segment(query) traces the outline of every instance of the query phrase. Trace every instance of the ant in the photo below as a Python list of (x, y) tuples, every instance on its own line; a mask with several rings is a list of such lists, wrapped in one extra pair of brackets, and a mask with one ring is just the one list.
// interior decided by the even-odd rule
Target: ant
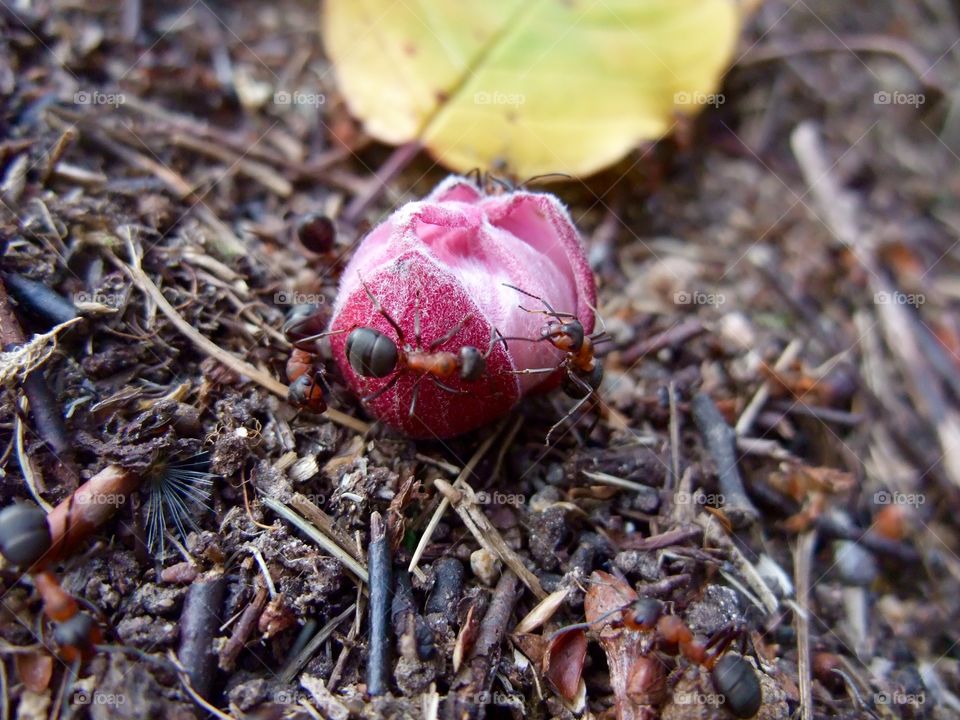
[[(727, 649), (743, 631), (742, 627), (735, 625), (724, 626), (708, 639), (698, 639), (680, 617), (665, 613), (665, 604), (654, 598), (640, 597), (626, 605), (610, 610), (593, 621), (567, 626), (555, 632), (550, 639), (572, 630), (587, 629), (604, 622), (612, 628), (621, 627), (631, 630), (653, 633), (652, 642), (663, 649), (678, 653), (689, 661), (710, 671), (712, 680), (719, 693), (725, 697), (724, 706), (737, 718), (750, 718), (757, 714), (762, 702), (762, 692), (756, 674), (750, 664), (740, 655), (726, 653)], [(645, 689), (651, 689), (659, 683), (662, 674), (651, 672), (647, 664), (640, 664), (645, 672)], [(607, 620), (618, 613), (619, 619)]]
[(549, 445), (552, 434), (566, 419), (575, 415), (582, 405), (595, 396), (603, 378), (603, 364), (595, 355), (595, 346), (610, 339), (605, 330), (587, 336), (582, 323), (574, 314), (556, 311), (545, 299), (505, 282), (505, 286), (542, 303), (547, 310), (533, 310), (520, 306), (522, 311), (547, 315), (552, 318), (540, 328), (540, 338), (508, 338), (512, 340), (524, 340), (532, 342), (548, 341), (565, 355), (559, 366), (555, 367), (518, 370), (513, 372), (520, 374), (553, 373), (560, 369), (564, 371), (560, 387), (568, 396), (579, 401), (567, 414), (551, 427), (546, 436), (546, 444)]
[(390, 324), (397, 336), (398, 343), (378, 330), (368, 327), (357, 327), (351, 330), (345, 345), (345, 354), (352, 369), (360, 376), (366, 378), (383, 378), (393, 375), (388, 383), (370, 395), (362, 398), (364, 402), (372, 401), (392, 388), (401, 376), (400, 370), (407, 369), (421, 375), (414, 386), (409, 412), (410, 417), (414, 417), (421, 380), (426, 377), (442, 390), (459, 395), (467, 394), (466, 390), (459, 390), (442, 381), (458, 377), (461, 381), (472, 383), (480, 379), (486, 371), (488, 358), (498, 343), (505, 340), (496, 329), (492, 329), (490, 342), (485, 352), (473, 346), (462, 346), (457, 353), (436, 349), (457, 335), (473, 315), (467, 314), (447, 332), (424, 348), (421, 335), (418, 291), (414, 319), (414, 345), (409, 344), (401, 327), (385, 310), (366, 284), (360, 280), (374, 308)]
[(56, 577), (46, 566), (46, 557), (54, 546), (50, 524), (46, 513), (39, 507), (19, 503), (7, 507), (0, 514), (0, 554), (13, 565), (27, 569), (42, 600), (44, 613), (56, 624), (53, 635), (54, 641), (60, 649), (60, 655), (67, 663), (87, 659), (92, 656), (95, 646), (102, 641), (102, 633), (95, 620), (88, 614), (80, 610), (77, 601), (63, 589)]
[(292, 309), (283, 327), (283, 333), (293, 347), (285, 369), (290, 384), (288, 388), (288, 401), (296, 407), (303, 408), (318, 414), (328, 409), (322, 385), (326, 386), (322, 368), (317, 359), (316, 353), (303, 346), (320, 336), (313, 333), (326, 324), (326, 314), (319, 312), (318, 305), (298, 305)]

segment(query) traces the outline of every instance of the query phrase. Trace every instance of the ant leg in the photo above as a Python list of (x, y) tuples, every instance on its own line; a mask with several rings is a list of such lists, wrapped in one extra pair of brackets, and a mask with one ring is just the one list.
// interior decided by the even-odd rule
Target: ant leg
[(567, 414), (551, 427), (547, 434), (545, 441), (546, 446), (550, 444), (550, 439), (555, 430), (569, 418), (574, 416), (587, 401), (595, 399), (599, 399), (594, 389), (575, 374), (568, 371), (567, 377), (576, 385), (587, 392)]
[(721, 628), (705, 643), (704, 648), (707, 652), (703, 664), (707, 669), (711, 669), (716, 662), (726, 651), (729, 647), (742, 633), (742, 628), (735, 624), (731, 624)]
[(388, 314), (372, 293), (365, 281), (358, 275), (365, 291), (374, 306), (374, 309), (385, 318), (397, 334), (398, 339), (401, 343), (405, 343), (404, 335), (402, 330), (395, 320)]
[(366, 403), (374, 400), (386, 392), (394, 386), (399, 378), (399, 374), (394, 374), (394, 375), (389, 382), (378, 390), (371, 394), (361, 398), (362, 402)]
[(508, 283), (503, 283), (503, 285), (521, 293), (531, 298), (539, 301), (547, 308), (547, 312), (531, 310), (520, 306), (521, 309), (527, 312), (551, 315), (560, 321), (562, 317), (576, 318), (575, 315), (568, 313), (559, 313), (544, 299)]
[(412, 418), (415, 417), (416, 405), (418, 400), (420, 387), (420, 379), (418, 379), (414, 386), (410, 406), (408, 412), (408, 417)]
[(532, 374), (552, 373), (562, 369), (562, 364), (561, 366), (550, 368), (541, 368), (531, 369), (515, 370), (507, 371), (511, 374), (525, 375)]
[(487, 180), (499, 186), (506, 192), (513, 192), (515, 188), (507, 180), (498, 177), (490, 173), (487, 173)]
[(505, 350), (509, 350), (507, 342), (507, 338), (503, 336), (497, 328), (493, 327), (491, 331), (491, 335), (490, 342), (486, 351), (482, 356), (485, 360), (489, 357), (496, 345), (502, 342), (504, 346)]
[(576, 404), (567, 414), (553, 425), (549, 430), (545, 439), (545, 445), (550, 445), (550, 438), (556, 430), (559, 427), (569, 418), (575, 415), (578, 411), (588, 400), (592, 399), (592, 393), (579, 400)]
[(459, 390), (450, 386), (445, 384), (435, 377), (431, 375), (430, 380), (436, 385), (442, 389), (453, 394), (460, 395), (469, 395), (470, 393), (465, 390)]
[(431, 344), (428, 349), (431, 352), (441, 345), (457, 335), (472, 317), (472, 313), (468, 313), (455, 325), (446, 333)]
[(593, 313), (596, 320), (600, 322), (601, 328), (599, 336), (607, 335), (607, 330), (605, 322), (603, 318), (599, 313), (596, 307), (588, 303), (586, 303)]
[(415, 294), (414, 309), (414, 324), (415, 346), (417, 349), (421, 348), (421, 326), (420, 303), (420, 289), (418, 288)]

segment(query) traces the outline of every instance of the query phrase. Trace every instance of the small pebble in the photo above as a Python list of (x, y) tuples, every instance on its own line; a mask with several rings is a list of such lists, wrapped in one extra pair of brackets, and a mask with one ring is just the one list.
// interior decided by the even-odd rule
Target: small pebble
[(487, 586), (493, 586), (499, 577), (501, 564), (499, 560), (488, 551), (482, 548), (473, 552), (470, 557), (470, 564), (474, 575)]
[(872, 553), (861, 545), (855, 542), (846, 540), (841, 540), (833, 543), (834, 558), (839, 576), (845, 584), (856, 586), (866, 586), (871, 584), (877, 576), (877, 568), (876, 561)]

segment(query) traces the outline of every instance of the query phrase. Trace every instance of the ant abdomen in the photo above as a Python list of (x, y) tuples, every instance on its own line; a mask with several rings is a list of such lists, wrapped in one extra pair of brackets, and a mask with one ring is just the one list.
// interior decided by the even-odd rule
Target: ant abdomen
[(541, 330), (541, 338), (550, 340), (555, 347), (565, 352), (578, 353), (584, 345), (585, 333), (582, 323), (578, 320), (561, 323), (556, 321), (547, 323)]
[(762, 691), (755, 672), (750, 664), (743, 657), (731, 653), (721, 657), (711, 671), (711, 675), (713, 683), (718, 692), (725, 697), (724, 706), (737, 718), (751, 718), (759, 711), (762, 701)]
[(35, 564), (50, 549), (52, 542), (51, 532), (45, 511), (38, 507), (22, 503), (18, 503), (4, 508), (0, 515), (0, 553), (12, 564), (22, 568), (27, 568)]
[(88, 614), (84, 612), (77, 612), (73, 617), (56, 625), (53, 634), (54, 641), (60, 648), (66, 659), (71, 660), (88, 655), (92, 652), (94, 646), (100, 639), (100, 630), (95, 620)]
[(346, 342), (345, 351), (349, 364), (357, 374), (363, 377), (382, 378), (391, 374), (396, 367), (398, 359), (398, 349), (395, 343), (383, 333), (372, 328), (360, 327), (351, 331)]

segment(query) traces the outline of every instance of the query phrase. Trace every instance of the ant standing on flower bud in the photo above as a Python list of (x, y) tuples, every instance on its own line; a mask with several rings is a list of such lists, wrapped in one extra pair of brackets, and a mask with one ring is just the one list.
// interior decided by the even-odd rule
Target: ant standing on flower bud
[(511, 340), (522, 340), (530, 342), (548, 341), (565, 355), (559, 366), (546, 368), (531, 368), (513, 371), (518, 374), (554, 373), (559, 370), (563, 371), (561, 387), (568, 396), (579, 401), (567, 414), (551, 427), (545, 440), (548, 445), (553, 432), (568, 418), (572, 417), (590, 398), (595, 398), (603, 377), (603, 364), (595, 355), (595, 346), (610, 339), (604, 330), (586, 336), (582, 322), (573, 314), (557, 311), (544, 299), (515, 286), (503, 283), (507, 287), (542, 303), (547, 310), (533, 310), (520, 306), (521, 311), (543, 314), (552, 318), (540, 328), (540, 338), (507, 338)]
[(426, 378), (445, 391), (457, 395), (467, 394), (468, 390), (460, 390), (443, 382), (455, 378), (468, 383), (479, 381), (486, 371), (488, 357), (499, 342), (506, 342), (496, 329), (492, 331), (489, 345), (485, 351), (470, 345), (462, 346), (457, 352), (438, 350), (440, 346), (454, 338), (473, 316), (468, 313), (443, 335), (424, 347), (421, 335), (421, 324), (418, 291), (414, 317), (414, 343), (410, 344), (399, 324), (385, 309), (362, 279), (362, 285), (374, 308), (389, 324), (396, 334), (396, 341), (380, 331), (370, 327), (356, 327), (351, 329), (320, 333), (306, 340), (314, 340), (328, 335), (349, 332), (344, 350), (347, 359), (354, 372), (365, 378), (391, 378), (388, 382), (371, 394), (361, 398), (365, 402), (369, 402), (389, 391), (399, 380), (403, 371), (408, 370), (420, 376), (415, 384), (408, 413), (412, 418), (415, 414), (421, 379)]

